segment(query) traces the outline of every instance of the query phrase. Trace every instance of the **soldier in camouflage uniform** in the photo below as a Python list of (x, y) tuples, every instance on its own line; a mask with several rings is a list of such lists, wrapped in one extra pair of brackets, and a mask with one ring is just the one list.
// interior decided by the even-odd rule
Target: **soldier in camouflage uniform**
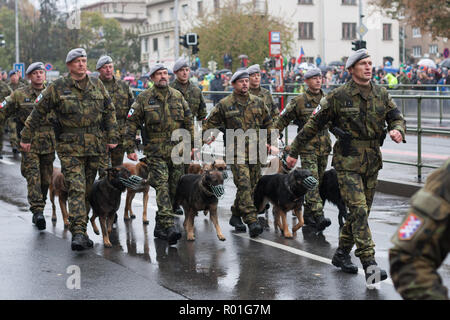
[[(302, 128), (324, 95), (321, 89), (322, 81), (321, 69), (315, 68), (305, 73), (305, 81), (308, 86), (307, 91), (291, 100), (275, 122), (274, 126), (281, 132), (293, 121), (299, 125), (298, 130)], [(309, 169), (321, 185), (328, 162), (328, 156), (331, 151), (331, 142), (328, 130), (324, 128), (310, 141), (299, 149), (302, 168)], [(318, 231), (322, 231), (331, 224), (330, 219), (324, 217), (322, 201), (320, 196), (319, 187), (312, 190), (305, 195), (304, 212), (304, 216), (305, 224), (315, 227)]]
[(154, 232), (155, 237), (168, 241), (169, 245), (174, 245), (181, 238), (181, 234), (174, 222), (173, 207), (176, 189), (179, 180), (184, 173), (183, 164), (175, 164), (172, 160), (172, 150), (179, 142), (171, 141), (172, 131), (183, 128), (189, 131), (192, 147), (194, 134), (192, 114), (186, 101), (181, 93), (169, 86), (168, 69), (160, 63), (151, 68), (149, 75), (155, 86), (140, 93), (131, 107), (128, 115), (125, 139), (126, 152), (129, 159), (137, 161), (138, 157), (135, 151), (135, 135), (138, 128), (145, 124), (149, 140), (144, 148), (149, 174), (148, 178), (151, 186), (156, 189), (156, 200), (158, 208)]
[(390, 271), (393, 282), (396, 289), (404, 299), (435, 299), (448, 300), (448, 290), (443, 284), (437, 270), (445, 259), (450, 249), (450, 159), (448, 159), (442, 167), (430, 174), (424, 187), (413, 196), (411, 209), (391, 239), (395, 246), (389, 250)]
[[(19, 153), (18, 148), (19, 150), (19, 142), (17, 124), (18, 119), (14, 117), (7, 118), (7, 124), (9, 135), (10, 142), (12, 149), (13, 153)], [(14, 91), (20, 88), (28, 86), (28, 83), (22, 79), (20, 70), (12, 70), (10, 73), (9, 87)]]
[[(179, 58), (176, 62), (174, 66), (173, 71), (177, 77), (171, 85), (171, 87), (181, 92), (188, 104), (193, 116), (194, 121), (203, 121), (207, 115), (206, 108), (206, 104), (200, 88), (195, 85), (189, 81), (190, 70), (188, 62), (183, 58)], [(180, 207), (175, 209), (174, 213), (180, 215), (184, 214)], [(188, 173), (189, 164), (184, 164), (184, 173)]]
[[(56, 145), (54, 133), (49, 114), (39, 124), (36, 134), (32, 137), (30, 152), (22, 152), (21, 167), (21, 172), (23, 177), (27, 180), (28, 200), (33, 217), (32, 222), (36, 224), (39, 230), (44, 230), (46, 227), (46, 223), (43, 213), (46, 201), (48, 189), (51, 182), (53, 167), (53, 162), (55, 158), (55, 147)], [(30, 65), (26, 72), (31, 81), (30, 85), (17, 89), (9, 96), (4, 101), (0, 107), (0, 121), (10, 117), (15, 118), (19, 125), (20, 129), (24, 127), (25, 122), (32, 110), (36, 99), (44, 89), (45, 73), (44, 64), (41, 62), (37, 62)]]
[[(236, 72), (232, 77), (231, 82), (233, 86), (234, 90), (232, 94), (222, 99), (219, 103), (214, 106), (203, 127), (203, 131), (221, 128), (236, 130), (241, 129), (245, 132), (250, 129), (256, 129), (259, 136), (259, 129), (267, 129), (268, 132), (267, 137), (269, 142), (271, 129), (273, 129), (273, 123), (268, 109), (265, 105), (264, 101), (258, 97), (248, 93), (249, 83), (249, 76), (246, 70), (242, 70)], [(243, 155), (238, 154), (236, 146), (230, 140), (226, 146), (226, 155), (234, 154), (234, 162), (230, 163), (227, 155), (227, 164), (230, 164), (233, 175), (233, 179), (237, 189), (235, 201), (231, 208), (232, 216), (229, 223), (238, 231), (246, 231), (246, 227), (242, 222), (242, 218), (249, 228), (249, 233), (251, 237), (255, 237), (262, 233), (263, 229), (257, 219), (258, 212), (254, 205), (253, 196), (254, 189), (261, 175), (261, 164), (259, 159), (255, 165), (250, 163), (249, 145), (258, 145), (258, 141), (252, 141), (246, 139), (243, 163), (239, 163), (238, 158)], [(270, 146), (271, 150), (277, 152), (276, 148)]]
[(108, 150), (100, 160), (99, 173), (100, 178), (105, 175), (105, 168), (122, 165), (125, 151), (123, 143), (126, 126), (125, 127), (128, 112), (134, 101), (134, 96), (127, 82), (117, 79), (114, 75), (114, 66), (111, 57), (107, 56), (101, 56), (98, 61), (96, 67), (100, 74), (99, 77), (109, 94), (115, 107), (116, 113), (116, 118), (119, 129), (119, 143), (117, 147), (111, 150)]
[(334, 265), (349, 273), (358, 273), (358, 268), (351, 261), (349, 254), (355, 244), (357, 248), (354, 254), (360, 259), (366, 274), (366, 281), (373, 283), (387, 278), (386, 272), (378, 267), (375, 261), (375, 255), (374, 244), (368, 223), (368, 217), (376, 188), (378, 172), (382, 167), (382, 158), (380, 148), (380, 143), (384, 137), (384, 128), (387, 121), (390, 137), (397, 143), (404, 142), (406, 129), (404, 118), (385, 88), (378, 86), (371, 82), (372, 74), (372, 61), (366, 49), (362, 49), (355, 52), (348, 60), (346, 66), (352, 75), (352, 80), (329, 93), (326, 97), (322, 99), (310, 118), (293, 142), (287, 162), (290, 167), (295, 165), (300, 149), (330, 122), (343, 131), (334, 146), (332, 164), (337, 171), (338, 181), (342, 197), (350, 212), (349, 216), (340, 232), (339, 245), (332, 261)]
[(279, 114), (279, 110), (277, 104), (275, 103), (269, 90), (261, 87), (261, 74), (260, 67), (257, 63), (247, 68), (247, 72), (249, 73), (249, 93), (257, 96), (263, 100), (266, 106), (269, 110), (273, 123), (278, 118)]
[[(12, 93), (12, 92), (11, 88), (5, 83), (6, 82), (0, 81), (0, 100), (2, 101), (8, 96)], [(4, 129), (6, 121), (0, 121), (0, 159), (3, 159), (2, 151), (3, 149), (3, 139)]]
[[(85, 49), (80, 48), (70, 50), (65, 61), (69, 71), (69, 75), (58, 79), (49, 85), (39, 96), (36, 100), (34, 108), (25, 123), (25, 127), (22, 132), (21, 147), (26, 151), (30, 151), (30, 144), (39, 129), (40, 124), (50, 112), (54, 112), (55, 116), (54, 128), (57, 142), (56, 150), (61, 163), (63, 175), (67, 184), (68, 192), (70, 230), (72, 234), (71, 250), (82, 250), (92, 247), (93, 243), (86, 234), (89, 207), (88, 196), (97, 172), (101, 156), (107, 148), (113, 149), (118, 143), (118, 130), (116, 121), (115, 110), (108, 93), (100, 80), (86, 74), (87, 68), (87, 61)], [(104, 144), (105, 139), (109, 144)]]

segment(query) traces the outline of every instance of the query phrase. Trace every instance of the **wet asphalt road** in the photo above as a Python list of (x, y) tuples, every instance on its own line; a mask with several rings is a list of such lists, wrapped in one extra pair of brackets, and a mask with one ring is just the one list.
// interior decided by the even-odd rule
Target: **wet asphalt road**
[[(343, 273), (331, 265), (331, 258), (337, 246), (338, 238), (337, 208), (329, 204), (325, 205), (325, 215), (332, 219), (332, 224), (321, 236), (310, 233), (307, 228), (301, 228), (293, 239), (285, 239), (273, 229), (273, 218), (269, 215), (270, 229), (255, 239), (250, 239), (247, 233), (236, 233), (228, 223), (231, 213), (229, 209), (235, 197), (235, 188), (231, 178), (226, 182), (224, 198), (219, 202), (219, 222), (226, 239), (223, 243), (217, 239), (214, 228), (207, 217), (200, 213), (195, 222), (196, 242), (187, 242), (185, 234), (176, 246), (168, 247), (166, 242), (153, 238), (154, 218), (156, 206), (154, 189), (150, 191), (149, 212), (150, 225), (142, 225), (142, 195), (138, 194), (132, 204), (138, 218), (127, 222), (123, 222), (123, 213), (125, 194), (119, 211), (119, 220), (111, 235), (112, 249), (104, 248), (101, 237), (94, 234), (89, 224), (87, 233), (94, 242), (94, 249), (79, 253), (70, 251), (70, 232), (64, 230), (58, 203), (57, 208), (58, 221), (53, 225), (51, 221), (51, 205), (48, 200), (45, 213), (48, 228), (40, 233), (32, 224), (26, 198), (26, 184), (20, 173), (20, 158), (12, 156), (6, 143), (7, 156), (0, 163), (0, 249), (3, 257), (0, 266), (0, 299), (164, 299), (237, 300), (241, 299), (294, 300), (383, 300), (400, 299), (389, 279), (381, 284), (380, 289), (370, 290), (366, 288), (362, 268), (357, 276)], [(376, 247), (376, 258), (379, 265), (388, 270), (388, 250), (391, 246), (390, 239), (408, 208), (409, 199), (380, 193), (376, 193), (369, 221)], [(81, 273), (81, 290), (67, 289), (66, 282), (69, 277), (67, 268), (73, 265), (79, 266)], [(439, 270), (445, 284), (450, 287), (450, 257)], [(295, 221), (289, 212), (288, 219), (291, 226)], [(352, 259), (361, 269), (361, 264), (352, 254)], [(182, 229), (183, 216), (176, 219)], [(54, 166), (60, 166), (57, 159)]]

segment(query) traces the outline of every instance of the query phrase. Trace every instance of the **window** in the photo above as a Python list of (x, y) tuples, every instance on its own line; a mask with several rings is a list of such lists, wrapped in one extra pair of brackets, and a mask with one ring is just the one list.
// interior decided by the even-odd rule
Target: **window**
[(164, 39), (165, 48), (168, 49), (170, 49), (170, 36), (165, 36)]
[(198, 16), (201, 17), (203, 16), (203, 1), (199, 1), (198, 0), (197, 5)]
[(188, 15), (188, 4), (183, 4), (182, 7), (182, 12), (184, 17), (187, 17)]
[(159, 9), (161, 10), (158, 10), (158, 16), (159, 22), (163, 22), (163, 9)]
[(175, 19), (175, 14), (174, 7), (171, 7), (170, 10), (170, 15), (171, 19)]
[(342, 0), (342, 5), (356, 5), (356, 0)]
[(220, 1), (218, 0), (214, 0), (214, 11), (217, 12), (220, 8)]
[(383, 40), (392, 40), (392, 31), (391, 33), (392, 28), (392, 24), (383, 24)]
[(313, 4), (313, 0), (298, 0), (298, 4)]
[(158, 51), (158, 38), (153, 38), (153, 51), (156, 52)]
[(356, 39), (356, 23), (343, 23), (342, 26), (342, 39), (347, 40), (351, 40)]
[(144, 52), (148, 52), (148, 38), (145, 38), (143, 41), (143, 50)]
[(422, 56), (421, 47), (422, 46), (413, 46), (413, 56), (416, 57), (420, 57)]
[(420, 28), (413, 28), (412, 31), (413, 38), (419, 38), (421, 37), (421, 33)]
[(438, 52), (438, 46), (435, 44), (431, 44), (429, 47), (429, 53), (432, 54), (437, 54)]
[(313, 23), (311, 22), (299, 22), (299, 35), (298, 39), (313, 39)]

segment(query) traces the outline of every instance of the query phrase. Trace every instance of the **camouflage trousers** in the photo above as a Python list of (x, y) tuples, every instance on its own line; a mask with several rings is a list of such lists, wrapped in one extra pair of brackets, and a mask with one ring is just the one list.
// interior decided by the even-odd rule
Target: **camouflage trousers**
[(368, 222), (368, 218), (374, 197), (378, 173), (368, 176), (360, 174), (356, 172), (338, 170), (337, 173), (338, 183), (341, 191), (341, 195), (346, 205), (349, 209), (349, 216), (340, 232), (339, 241), (339, 247), (345, 251), (350, 252), (353, 246), (356, 245), (355, 256), (359, 257), (362, 262), (373, 260), (375, 253), (374, 244)]
[(3, 150), (3, 139), (5, 126), (5, 122), (1, 123), (0, 121), (0, 155)]
[[(328, 155), (322, 156), (317, 156), (316, 154), (308, 153), (300, 153), (301, 164), (301, 168), (310, 170), (313, 176), (319, 181), (319, 186), (322, 182), (324, 173), (326, 169), (328, 161)], [(324, 215), (323, 210), (322, 200), (320, 196), (319, 187), (318, 187), (306, 193), (305, 197), (304, 208), (304, 216), (311, 216), (315, 218), (319, 217)]]
[(105, 169), (109, 167), (113, 167), (122, 165), (124, 157), (125, 152), (124, 148), (122, 144), (119, 144), (117, 147), (103, 154), (100, 158), (99, 168), (98, 170), (100, 179), (101, 177), (102, 179), (105, 175)]
[(90, 207), (88, 196), (96, 176), (100, 160), (100, 156), (84, 156), (58, 155), (61, 163), (62, 174), (63, 173), (68, 190), (68, 199), (70, 230), (72, 234), (81, 233), (85, 233), (87, 228), (88, 214)]
[(47, 197), (48, 188), (51, 183), (53, 168), (53, 164), (55, 157), (55, 153), (43, 154), (39, 154), (31, 152), (22, 152), (21, 163), (21, 173), (27, 182), (27, 192), (28, 190), (27, 198), (30, 205), (30, 211), (33, 213), (43, 212)]
[(10, 117), (7, 121), (7, 125), (9, 133), (9, 136), (11, 147), (16, 149), (19, 150), (19, 141), (17, 133), (17, 124), (15, 120), (15, 119)]
[(184, 169), (183, 164), (175, 165), (170, 158), (164, 158), (150, 157), (147, 155), (146, 163), (148, 167), (149, 173), (148, 178), (150, 182), (150, 186), (156, 190), (156, 199), (158, 210), (156, 214), (155, 220), (161, 227), (166, 228), (174, 225), (174, 220), (173, 205), (174, 203), (177, 185), (181, 177), (184, 173)]
[(254, 200), (253, 195), (255, 187), (261, 176), (261, 164), (232, 164), (231, 168), (233, 175), (233, 180), (237, 189), (234, 203), (231, 208), (232, 214), (233, 215), (242, 217), (244, 223), (249, 224), (257, 221), (257, 210), (254, 204)]

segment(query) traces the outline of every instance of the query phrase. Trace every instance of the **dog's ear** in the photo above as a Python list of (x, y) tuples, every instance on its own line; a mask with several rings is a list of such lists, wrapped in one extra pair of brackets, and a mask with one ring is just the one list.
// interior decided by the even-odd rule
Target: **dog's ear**
[(212, 181), (212, 177), (210, 171), (211, 170), (205, 170), (204, 174), (205, 176), (205, 181), (209, 183), (210, 182)]

